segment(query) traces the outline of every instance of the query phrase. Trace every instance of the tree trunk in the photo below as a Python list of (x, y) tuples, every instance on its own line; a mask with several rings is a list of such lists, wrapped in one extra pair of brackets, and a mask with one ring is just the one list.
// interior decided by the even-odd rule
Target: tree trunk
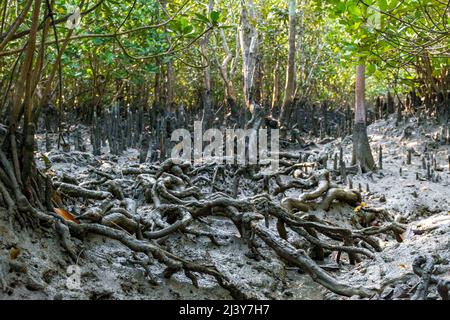
[[(221, 77), (224, 83), (224, 87), (225, 99), (227, 106), (227, 121), (234, 123), (239, 121), (239, 112), (236, 100), (236, 94), (231, 80), (233, 76), (235, 69), (236, 63), (238, 56), (239, 41), (236, 41), (236, 53), (235, 60), (229, 73), (227, 67), (228, 63), (232, 60), (233, 56), (229, 48), (227, 40), (223, 29), (219, 29), (219, 33), (223, 48), (225, 52), (226, 56), (220, 64), (217, 55), (215, 56), (219, 69)], [(216, 34), (214, 34), (214, 43), (217, 51), (217, 41)]]
[[(211, 76), (209, 62), (206, 57), (208, 56), (208, 52), (207, 47), (209, 41), (210, 35), (209, 33), (200, 41), (200, 46), (202, 54), (202, 63), (207, 66), (203, 70), (204, 75), (203, 80), (204, 81), (203, 86), (203, 94), (202, 98), (203, 102), (203, 113), (202, 120), (203, 130), (211, 128), (212, 116), (213, 113), (212, 108), (211, 85)], [(213, 8), (213, 1), (209, 0), (208, 10), (209, 14)]]
[(253, 0), (249, 0), (248, 3), (242, 0), (241, 21), (241, 25), (239, 29), (239, 35), (242, 54), (243, 82), (245, 106), (253, 113), (254, 97), (254, 75), (256, 63), (256, 54), (258, 42), (258, 31), (248, 19), (255, 20), (255, 10)]
[(285, 94), (284, 97), (280, 116), (281, 126), (287, 126), (289, 121), (288, 120), (290, 112), (293, 106), (295, 91), (295, 30), (295, 0), (289, 0), (289, 43), (288, 64), (286, 74)]
[(280, 95), (279, 76), (279, 60), (277, 60), (273, 72), (273, 89), (272, 94), (271, 111), (271, 115), (274, 116), (274, 113), (278, 107), (279, 99)]
[[(30, 125), (33, 105), (33, 100), (32, 98), (34, 89), (33, 64), (34, 53), (36, 46), (36, 40), (39, 23), (39, 18), (41, 6), (41, 0), (36, 0), (34, 4), (32, 20), (32, 26), (29, 38), (22, 76), (22, 82), (25, 83), (25, 94), (23, 102), (24, 117), (23, 126), (23, 137), (21, 154), (22, 156), (22, 176), (25, 185), (30, 183), (31, 174), (33, 158), (34, 138), (34, 132), (35, 128), (34, 125)], [(17, 129), (17, 121), (13, 127)], [(21, 120), (17, 116), (16, 121)], [(20, 112), (16, 115), (18, 116)]]
[(375, 169), (375, 165), (369, 143), (367, 134), (366, 119), (366, 113), (364, 100), (365, 90), (365, 65), (357, 65), (356, 74), (355, 99), (355, 122), (353, 132), (353, 158), (352, 163), (356, 164), (358, 161), (364, 173), (365, 172)]

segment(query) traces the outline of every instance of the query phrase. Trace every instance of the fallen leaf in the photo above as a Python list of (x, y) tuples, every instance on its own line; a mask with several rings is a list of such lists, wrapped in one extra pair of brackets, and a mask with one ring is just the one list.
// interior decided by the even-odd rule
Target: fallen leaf
[(10, 258), (13, 260), (15, 260), (19, 255), (21, 251), (20, 250), (20, 249), (13, 247), (11, 247), (9, 251)]
[(402, 263), (398, 265), (400, 266), (399, 267), (403, 269), (406, 269), (407, 267), (407, 265)]
[(81, 223), (75, 218), (75, 216), (70, 213), (66, 210), (61, 208), (54, 208), (54, 212), (63, 218), (67, 221), (71, 221), (76, 223), (79, 224)]
[(52, 200), (55, 204), (56, 205), (62, 205), (62, 199), (61, 195), (58, 191), (54, 191), (52, 195)]

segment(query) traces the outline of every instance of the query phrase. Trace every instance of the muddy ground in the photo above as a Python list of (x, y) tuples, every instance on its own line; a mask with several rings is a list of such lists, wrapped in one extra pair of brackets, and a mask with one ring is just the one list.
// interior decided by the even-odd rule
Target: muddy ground
[[(417, 285), (419, 279), (412, 269), (412, 262), (418, 255), (433, 255), (439, 262), (440, 276), (450, 278), (450, 171), (448, 160), (450, 146), (438, 144), (435, 137), (439, 129), (430, 124), (420, 126), (412, 119), (396, 128), (394, 119), (377, 121), (367, 128), (375, 158), (380, 144), (383, 149), (383, 169), (373, 173), (352, 175), (353, 187), (362, 186), (363, 200), (368, 206), (386, 208), (392, 218), (409, 226), (401, 243), (389, 236), (381, 236), (382, 252), (376, 254), (375, 260), (367, 259), (352, 267), (344, 257), (338, 266), (330, 257), (324, 263), (331, 274), (341, 281), (352, 285), (373, 288), (380, 292), (383, 299), (404, 299)], [(93, 234), (84, 241), (73, 239), (80, 252), (75, 268), (55, 234), (46, 230), (18, 230), (11, 227), (5, 210), (0, 208), (0, 276), (5, 281), (0, 284), (0, 298), (5, 299), (231, 299), (229, 293), (220, 287), (212, 277), (199, 276), (199, 288), (195, 288), (185, 274), (179, 273), (166, 280), (162, 275), (164, 267), (157, 262), (150, 266), (150, 276), (143, 267), (147, 257), (132, 252), (116, 241)], [(205, 230), (205, 224), (193, 224), (193, 228), (202, 231), (214, 231), (218, 243), (213, 243), (208, 237), (177, 233), (172, 235), (164, 244), (170, 251), (191, 260), (214, 266), (242, 289), (261, 299), (330, 299), (343, 298), (329, 292), (296, 268), (288, 267), (267, 247), (261, 247), (262, 259), (255, 259), (231, 222), (218, 217), (208, 217), (209, 230)], [(116, 170), (138, 164), (138, 150), (130, 149), (119, 158), (109, 155), (105, 147), (103, 156), (95, 157), (88, 153), (52, 151), (45, 154), (51, 162), (51, 172), (56, 175), (70, 174), (82, 181), (87, 178), (90, 166), (103, 170)], [(355, 208), (337, 203), (329, 212), (317, 211), (316, 215), (350, 228)], [(330, 154), (337, 153), (341, 144), (348, 164), (351, 156), (351, 139), (347, 137), (322, 145), (316, 140), (310, 151), (328, 150)], [(436, 155), (438, 181), (427, 181), (421, 158), (427, 151)], [(67, 209), (76, 215), (86, 208), (75, 203)], [(138, 207), (138, 213), (144, 215), (151, 211), (151, 205)], [(408, 147), (414, 149), (411, 165), (406, 164)], [(286, 192), (286, 196), (299, 196), (300, 190), (292, 189)], [(432, 286), (428, 298), (438, 298), (436, 290)], [(74, 276), (72, 270), (80, 270), (79, 284)], [(289, 238), (295, 242), (296, 235), (290, 232)], [(334, 162), (330, 157), (327, 166), (332, 167)], [(37, 160), (40, 166), (45, 167), (43, 160)], [(413, 233), (419, 229), (425, 231), (420, 234)], [(42, 159), (43, 150), (36, 157)], [(241, 196), (254, 191), (246, 190)], [(41, 140), (40, 149), (45, 144)]]

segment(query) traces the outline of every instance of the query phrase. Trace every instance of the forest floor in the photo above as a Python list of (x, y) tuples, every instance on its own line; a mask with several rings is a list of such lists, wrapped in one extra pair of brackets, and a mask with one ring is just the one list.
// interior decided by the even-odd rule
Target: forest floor
[[(409, 292), (417, 286), (419, 278), (412, 270), (413, 260), (420, 255), (432, 255), (439, 261), (443, 276), (450, 280), (450, 173), (448, 161), (450, 145), (441, 145), (433, 138), (439, 130), (433, 124), (418, 126), (412, 119), (396, 127), (394, 118), (370, 124), (368, 132), (372, 150), (383, 147), (383, 169), (373, 173), (352, 175), (354, 187), (362, 186), (363, 201), (370, 207), (382, 207), (388, 211), (392, 219), (408, 224), (408, 229), (402, 236), (404, 242), (398, 242), (390, 236), (381, 235), (383, 251), (376, 254), (374, 259), (364, 259), (354, 267), (343, 256), (339, 265), (328, 257), (324, 263), (331, 274), (338, 279), (351, 285), (369, 287), (380, 291), (383, 299), (399, 299), (409, 296)], [(80, 287), (68, 286), (68, 266), (73, 263), (63, 249), (57, 236), (40, 229), (15, 232), (6, 220), (0, 221), (0, 272), (11, 289), (5, 293), (0, 290), (0, 298), (7, 299), (231, 299), (230, 295), (210, 276), (200, 275), (198, 288), (194, 287), (190, 279), (180, 272), (167, 279), (163, 278), (164, 267), (158, 263), (150, 265), (151, 280), (142, 266), (145, 257), (132, 252), (117, 241), (97, 235), (90, 235), (83, 241), (74, 238), (74, 243), (81, 251), (77, 263), (81, 270)], [(326, 290), (297, 268), (287, 266), (265, 245), (259, 250), (265, 259), (254, 259), (247, 245), (229, 220), (218, 217), (207, 217), (208, 225), (194, 222), (192, 226), (195, 230), (215, 233), (217, 241), (212, 242), (209, 237), (180, 233), (172, 234), (165, 242), (165, 246), (171, 252), (187, 259), (208, 265), (213, 265), (243, 290), (261, 299), (331, 299), (342, 298)], [(106, 148), (100, 157), (77, 151), (65, 152), (54, 150), (46, 154), (51, 163), (51, 170), (57, 177), (65, 174), (75, 177), (81, 182), (88, 180), (91, 167), (108, 172), (139, 165), (137, 149), (130, 149), (119, 157), (109, 155)], [(353, 208), (345, 204), (335, 204), (330, 211), (314, 211), (316, 215), (346, 227), (352, 227)], [(346, 162), (350, 163), (352, 145), (350, 137), (320, 145), (318, 140), (309, 148), (311, 152), (326, 150), (331, 154), (337, 153), (341, 144)], [(438, 182), (427, 180), (421, 157), (428, 150), (436, 156)], [(76, 214), (95, 202), (88, 200), (81, 205), (75, 201), (67, 210)], [(142, 205), (137, 208), (138, 215), (147, 215), (152, 209), (152, 205)], [(406, 165), (407, 148), (414, 148), (411, 165)], [(285, 192), (285, 196), (298, 196), (301, 190), (291, 189)], [(438, 298), (436, 290), (430, 290), (429, 298)], [(259, 190), (244, 190), (240, 196), (254, 193)], [(40, 149), (44, 146), (43, 137), (40, 137)], [(334, 167), (331, 158), (326, 166)], [(38, 160), (40, 167), (46, 166), (42, 160)], [(123, 176), (125, 186), (129, 179)], [(290, 231), (289, 238), (296, 236)], [(365, 190), (368, 183), (371, 191)], [(6, 217), (3, 211), (0, 217)], [(418, 233), (412, 230), (423, 230)]]

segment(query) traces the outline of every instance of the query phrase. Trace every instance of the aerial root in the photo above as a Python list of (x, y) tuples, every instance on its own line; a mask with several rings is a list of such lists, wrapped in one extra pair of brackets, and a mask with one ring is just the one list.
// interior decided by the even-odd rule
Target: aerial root
[(214, 277), (222, 287), (229, 291), (231, 296), (236, 299), (247, 299), (251, 298), (235, 285), (231, 283), (229, 279), (213, 267), (214, 268), (208, 267), (189, 261), (183, 259), (167, 251), (155, 244), (147, 241), (139, 240), (124, 232), (123, 231), (96, 224), (82, 224), (78, 225), (73, 223), (68, 223), (72, 233), (82, 237), (88, 233), (101, 235), (119, 241), (130, 249), (135, 252), (142, 252), (151, 255), (161, 263), (166, 265), (167, 267), (164, 273), (164, 277), (169, 277), (173, 274), (182, 270), (191, 274), (195, 272), (209, 275)]
[(304, 250), (297, 249), (288, 242), (275, 236), (275, 235), (266, 228), (258, 224), (254, 224), (253, 227), (257, 235), (282, 258), (286, 260), (293, 265), (299, 267), (310, 275), (314, 281), (319, 283), (331, 291), (344, 296), (352, 296), (356, 295), (362, 297), (370, 297), (375, 294), (367, 289), (363, 288), (355, 288), (337, 281), (321, 268), (306, 254)]
[(426, 300), (430, 284), (434, 284), (437, 285), (437, 290), (443, 301), (444, 300), (449, 300), (450, 280), (445, 278), (441, 278), (433, 274), (435, 267), (438, 263), (433, 257), (425, 256), (419, 256), (414, 259), (413, 265), (413, 269), (414, 273), (420, 277), (420, 281), (414, 294), (411, 298), (411, 300)]
[(75, 251), (75, 246), (71, 238), (70, 233), (69, 226), (68, 228), (67, 223), (61, 221), (57, 221), (55, 224), (55, 228), (58, 235), (60, 239), (60, 241), (64, 249), (66, 250), (73, 262), (76, 262), (77, 258), (76, 249)]
[[(341, 202), (354, 206), (361, 202), (361, 196), (358, 191), (335, 187), (331, 184), (328, 170), (323, 169), (315, 172), (306, 181), (303, 185), (314, 186), (316, 187), (311, 191), (302, 193), (298, 198), (292, 198), (288, 197), (281, 200), (281, 205), (290, 212), (297, 210), (304, 212), (318, 209), (322, 209), (326, 211), (330, 210), (332, 204), (335, 200)], [(314, 201), (322, 196), (321, 202)]]
[(339, 188), (330, 188), (327, 192), (321, 204), (321, 208), (326, 211), (330, 210), (331, 205), (334, 200), (345, 203), (350, 204), (348, 205), (354, 206), (361, 202), (361, 196), (358, 191), (354, 190), (350, 190)]
[(4, 269), (5, 269), (5, 265), (4, 267), (5, 262), (2, 260), (0, 260), (0, 289), (5, 293), (7, 293), (10, 289), (7, 282)]
[[(226, 166), (214, 168), (207, 165), (192, 169), (192, 165), (168, 159), (158, 166), (154, 165), (136, 168), (131, 167), (118, 173), (91, 169), (92, 176), (101, 176), (102, 183), (89, 183), (99, 190), (92, 190), (76, 184), (72, 178), (54, 182), (55, 188), (72, 197), (83, 198), (89, 204), (91, 199), (104, 200), (100, 205), (91, 206), (77, 218), (81, 224), (63, 220), (53, 213), (45, 213), (31, 206), (15, 184), (6, 184), (0, 171), (0, 199), (12, 210), (23, 212), (50, 226), (54, 225), (62, 246), (73, 259), (77, 256), (71, 236), (82, 238), (87, 234), (95, 234), (117, 240), (134, 252), (144, 252), (151, 261), (155, 260), (166, 266), (164, 276), (169, 277), (178, 272), (183, 272), (192, 282), (194, 286), (198, 286), (198, 274), (210, 275), (236, 299), (252, 298), (216, 268), (188, 261), (164, 249), (164, 242), (171, 235), (177, 233), (209, 237), (214, 244), (221, 245), (217, 240), (220, 236), (215, 230), (201, 231), (196, 229), (197, 225), (207, 226), (207, 216), (222, 216), (232, 221), (242, 238), (246, 242), (253, 257), (258, 258), (264, 257), (260, 252), (261, 245), (269, 247), (283, 260), (304, 270), (317, 282), (335, 293), (347, 296), (371, 297), (375, 293), (364, 288), (355, 288), (337, 281), (312, 259), (323, 260), (326, 254), (335, 251), (340, 259), (342, 253), (347, 254), (352, 265), (363, 258), (374, 258), (376, 252), (381, 250), (375, 235), (382, 233), (393, 233), (398, 239), (407, 228), (403, 225), (393, 222), (380, 226), (355, 230), (341, 227), (308, 214), (301, 217), (293, 214), (293, 210), (308, 211), (319, 209), (329, 210), (334, 200), (355, 206), (362, 201), (359, 192), (336, 187), (330, 181), (329, 172), (325, 169), (313, 171), (287, 184), (281, 182), (280, 175), (261, 175), (252, 167), (238, 168), (238, 180), (230, 181), (236, 189), (240, 179), (249, 179), (253, 182), (263, 180), (265, 193), (243, 198), (225, 181), (218, 179), (219, 174), (225, 179), (227, 170)], [(292, 187), (306, 189), (297, 199), (284, 198), (279, 206), (271, 197)], [(289, 242), (292, 235), (299, 236), (305, 240), (314, 255), (310, 256), (303, 250), (298, 250)], [(150, 212), (142, 216), (138, 208), (139, 199), (135, 195), (137, 190), (145, 194), (145, 201), (149, 204)], [(209, 190), (225, 190), (204, 195), (196, 184), (203, 177)], [(307, 161), (298, 165), (291, 165), (289, 173), (302, 168), (320, 167), (318, 165), (310, 166)], [(273, 178), (278, 186), (270, 196), (269, 183)], [(135, 181), (117, 177), (124, 174), (137, 175)], [(271, 231), (271, 219), (276, 219), (276, 234)], [(152, 283), (157, 281), (142, 263)], [(199, 176), (200, 172), (210, 174), (210, 178)], [(441, 284), (442, 292), (446, 291), (447, 286)], [(12, 179), (5, 173), (8, 180)]]
[[(370, 258), (374, 258), (374, 252), (368, 249), (369, 247), (375, 251), (382, 251), (377, 241), (372, 236), (376, 234), (391, 232), (397, 234), (406, 230), (405, 226), (397, 223), (389, 223), (379, 227), (371, 227), (358, 230), (352, 230), (336, 226), (320, 219), (313, 215), (306, 216), (302, 218), (294, 216), (279, 206), (270, 201), (266, 196), (255, 197), (251, 200), (257, 211), (261, 213), (265, 212), (277, 218), (277, 228), (280, 238), (286, 240), (287, 236), (285, 231), (287, 226), (295, 232), (307, 240), (315, 248), (316, 254), (318, 251), (318, 261), (323, 257), (323, 249), (325, 249), (338, 252), (340, 258), (340, 253), (345, 252), (349, 255), (352, 265), (358, 259), (357, 254), (361, 254)], [(326, 242), (318, 237), (319, 233), (333, 240), (342, 242), (344, 245), (333, 244)], [(366, 247), (360, 246), (366, 243)]]
[(291, 228), (300, 235), (302, 236), (310, 242), (322, 248), (327, 249), (333, 251), (362, 254), (370, 258), (375, 258), (374, 253), (369, 250), (364, 248), (360, 248), (352, 246), (347, 246), (333, 245), (324, 241), (322, 241), (316, 237), (313, 236), (303, 229), (296, 227)]
[(103, 191), (91, 190), (71, 184), (62, 182), (53, 182), (54, 186), (60, 191), (61, 191), (66, 194), (73, 197), (80, 197), (89, 199), (93, 199), (102, 200), (111, 197), (111, 193), (106, 191)]

